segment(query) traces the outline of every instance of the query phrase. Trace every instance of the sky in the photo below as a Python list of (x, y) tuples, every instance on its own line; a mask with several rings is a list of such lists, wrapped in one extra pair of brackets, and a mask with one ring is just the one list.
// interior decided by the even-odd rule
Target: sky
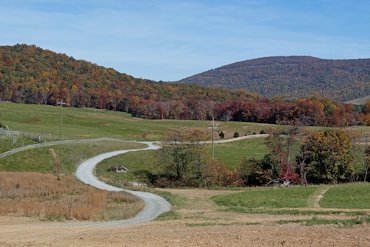
[(138, 77), (155, 80), (174, 81), (211, 69), (234, 62), (261, 57), (285, 55), (307, 55), (331, 59), (370, 58), (370, 1), (364, 0), (205, 0), (44, 0), (0, 0), (0, 45), (31, 44), (60, 53), (64, 53), (77, 59), (82, 59)]

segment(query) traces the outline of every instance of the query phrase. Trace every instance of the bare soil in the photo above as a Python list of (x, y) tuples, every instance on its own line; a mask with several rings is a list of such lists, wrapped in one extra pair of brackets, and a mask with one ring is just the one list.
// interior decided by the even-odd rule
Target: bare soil
[(302, 247), (311, 246), (370, 246), (370, 225), (364, 225), (345, 228), (329, 225), (309, 226), (304, 226), (297, 224), (288, 224), (280, 225), (275, 222), (280, 219), (295, 219), (304, 218), (309, 216), (263, 215), (251, 215), (220, 211), (218, 207), (209, 199), (210, 196), (228, 193), (234, 193), (233, 191), (195, 190), (184, 190), (178, 189), (166, 191), (188, 198), (185, 206), (175, 209), (178, 219), (157, 221), (139, 225), (125, 226), (106, 226), (91, 222), (86, 223), (76, 222), (43, 222), (30, 218), (25, 218), (5, 216), (0, 216), (0, 246), (141, 246), (298, 246)]

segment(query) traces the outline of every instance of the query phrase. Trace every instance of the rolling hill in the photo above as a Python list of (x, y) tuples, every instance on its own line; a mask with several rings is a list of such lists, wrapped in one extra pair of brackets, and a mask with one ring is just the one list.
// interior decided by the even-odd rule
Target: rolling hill
[(238, 62), (214, 69), (182, 79), (179, 83), (192, 83), (209, 87), (220, 87), (233, 89), (244, 88), (251, 92), (255, 92), (265, 97), (271, 97), (280, 96), (288, 99), (292, 99), (309, 96), (313, 94), (319, 94), (324, 97), (339, 101), (347, 101), (352, 99), (366, 96), (370, 94), (370, 59), (333, 60), (316, 58), (307, 56), (281, 56), (279, 57), (268, 57)]
[(230, 90), (214, 89), (193, 85), (158, 82), (134, 77), (117, 71), (111, 68), (107, 68), (82, 60), (78, 60), (65, 54), (61, 54), (32, 45), (19, 44), (12, 46), (0, 46), (0, 101), (9, 101), (17, 103), (56, 105), (62, 99), (68, 106), (79, 107), (88, 107), (129, 112), (137, 116), (145, 116), (151, 118), (163, 118), (164, 114), (168, 118), (188, 118), (198, 119), (202, 117), (189, 107), (196, 104), (202, 105), (240, 98), (253, 98), (257, 96), (244, 92), (234, 92)]
[[(303, 98), (291, 101), (285, 98), (275, 99), (263, 98), (246, 90), (226, 90), (218, 87), (212, 88), (192, 84), (159, 82), (132, 77), (132, 76), (82, 60), (78, 60), (64, 54), (60, 54), (34, 46), (23, 45), (0, 46), (0, 101), (9, 101), (17, 103), (57, 105), (61, 101), (68, 106), (83, 108), (85, 107), (127, 112), (134, 116), (155, 119), (206, 120), (212, 119), (267, 123), (337, 126), (347, 124), (355, 124), (357, 119), (366, 113), (322, 97), (313, 97)], [(367, 77), (367, 71), (362, 64), (352, 68), (362, 80), (359, 84), (353, 83), (352, 88), (360, 87), (365, 94), (369, 88), (369, 83), (364, 82)], [(358, 90), (349, 90), (344, 74), (340, 85), (335, 80), (331, 83), (337, 85), (337, 90), (325, 91), (334, 94), (340, 90), (347, 95), (354, 94), (360, 94)], [(292, 98), (294, 92), (302, 93), (310, 90), (304, 87), (301, 91), (297, 89), (298, 83), (286, 83), (283, 92), (287, 93), (286, 98)], [(280, 75), (284, 74), (288, 75), (297, 70), (295, 64), (291, 62), (292, 71), (278, 63), (269, 66), (281, 69)], [(262, 88), (268, 93), (276, 92), (281, 87), (266, 86)], [(320, 74), (306, 69), (306, 80)], [(265, 75), (274, 76), (270, 70), (265, 68)], [(320, 70), (325, 78), (332, 74)], [(228, 74), (224, 79), (233, 78), (233, 74)], [(347, 66), (343, 65), (342, 70), (348, 70)], [(352, 79), (354, 73), (348, 72)], [(315, 61), (315, 58), (303, 58)], [(322, 89), (327, 86), (323, 82)], [(361, 64), (367, 63), (361, 60)]]

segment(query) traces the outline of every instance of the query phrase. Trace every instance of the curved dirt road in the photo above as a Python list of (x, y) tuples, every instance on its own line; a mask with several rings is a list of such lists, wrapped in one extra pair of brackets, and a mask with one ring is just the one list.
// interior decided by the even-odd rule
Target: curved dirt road
[(145, 204), (144, 209), (140, 212), (133, 218), (125, 220), (105, 222), (108, 224), (119, 224), (121, 225), (136, 224), (150, 221), (154, 219), (164, 212), (168, 212), (171, 208), (171, 204), (163, 198), (157, 195), (148, 192), (134, 191), (129, 190), (116, 187), (105, 183), (99, 180), (93, 173), (94, 169), (98, 163), (106, 159), (111, 157), (129, 152), (141, 151), (148, 150), (154, 150), (159, 148), (151, 142), (136, 142), (141, 143), (148, 145), (148, 148), (116, 151), (104, 153), (91, 158), (81, 163), (77, 169), (76, 173), (76, 177), (83, 182), (97, 188), (109, 191), (123, 191), (129, 193), (142, 199)]

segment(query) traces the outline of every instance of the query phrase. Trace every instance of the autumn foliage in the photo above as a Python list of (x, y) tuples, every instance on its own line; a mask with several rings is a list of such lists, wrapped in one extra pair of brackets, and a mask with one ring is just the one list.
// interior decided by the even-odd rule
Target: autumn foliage
[(204, 120), (208, 119), (240, 121), (303, 125), (318, 125), (333, 126), (356, 125), (360, 122), (364, 124), (370, 124), (370, 114), (369, 107), (355, 108), (351, 105), (340, 104), (317, 96), (294, 100), (272, 99), (265, 99), (244, 90), (232, 90), (209, 88), (194, 85), (159, 82), (136, 78), (116, 71), (110, 68), (106, 68), (87, 62), (39, 48), (35, 46), (18, 45), (0, 47), (0, 100), (21, 103), (56, 105), (58, 101), (63, 100), (68, 106), (77, 107), (88, 107), (127, 112), (134, 116), (155, 119), (185, 119)]

